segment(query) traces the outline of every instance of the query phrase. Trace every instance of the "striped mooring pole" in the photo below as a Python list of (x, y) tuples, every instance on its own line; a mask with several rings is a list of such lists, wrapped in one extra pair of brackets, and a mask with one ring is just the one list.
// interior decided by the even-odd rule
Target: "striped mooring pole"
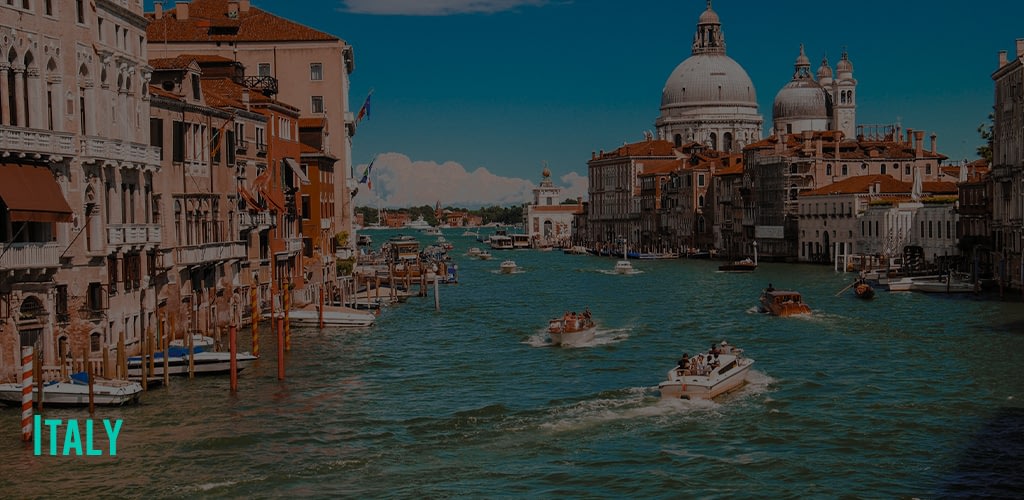
[(33, 425), (33, 403), (32, 399), (33, 383), (33, 359), (34, 355), (32, 346), (22, 346), (22, 434), (23, 440), (27, 442), (32, 440)]

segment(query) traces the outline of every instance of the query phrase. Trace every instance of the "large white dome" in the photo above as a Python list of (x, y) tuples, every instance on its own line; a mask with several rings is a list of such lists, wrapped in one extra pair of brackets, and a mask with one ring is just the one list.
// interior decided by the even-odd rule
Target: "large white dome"
[(662, 108), (675, 107), (717, 105), (742, 105), (757, 106), (756, 92), (753, 84), (747, 73), (736, 61), (724, 54), (709, 53), (692, 55), (676, 67), (667, 80), (662, 95)]

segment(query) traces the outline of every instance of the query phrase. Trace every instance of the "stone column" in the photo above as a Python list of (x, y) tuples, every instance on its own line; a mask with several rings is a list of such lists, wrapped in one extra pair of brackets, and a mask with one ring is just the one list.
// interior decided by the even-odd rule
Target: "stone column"
[(27, 120), (24, 126), (30, 126), (37, 129), (47, 129), (45, 117), (46, 107), (41, 98), (42, 84), (39, 68), (34, 67), (26, 68), (26, 83), (27, 105), (26, 114)]
[(25, 98), (26, 94), (25, 81), (25, 68), (22, 66), (13, 66), (15, 89), (14, 88), (15, 102), (13, 109), (16, 113), (16, 125), (20, 127), (26, 127), (26, 119)]
[(10, 70), (10, 66), (5, 63), (0, 65), (0, 125), (9, 125), (10, 123), (9, 94), (10, 90), (8, 80)]

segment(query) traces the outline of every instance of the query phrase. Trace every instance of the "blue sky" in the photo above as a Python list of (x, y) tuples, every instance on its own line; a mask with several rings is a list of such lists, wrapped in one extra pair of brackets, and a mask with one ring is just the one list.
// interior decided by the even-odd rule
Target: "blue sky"
[[(372, 88), (371, 119), (362, 122), (354, 139), (353, 156), (357, 176), (372, 157), (386, 153), (375, 165), (375, 194), (363, 189), (356, 204), (373, 205), (378, 194), (385, 205), (513, 203), (538, 182), (545, 161), (568, 197), (586, 193), (586, 164), (592, 152), (643, 139), (644, 130), (654, 130), (663, 86), (671, 71), (690, 54), (690, 44), (705, 0), (252, 0), (252, 5), (340, 37), (354, 47), (356, 63), (349, 99), (354, 113)], [(1016, 38), (1024, 38), (1024, 2), (988, 0), (952, 3), (919, 0), (846, 2), (759, 2), (720, 0), (712, 3), (722, 22), (728, 55), (744, 67), (754, 83), (767, 135), (775, 93), (790, 80), (801, 42), (815, 68), (826, 53), (833, 66), (846, 47), (858, 82), (858, 124), (893, 124), (938, 134), (938, 150), (953, 159), (972, 158), (981, 142), (976, 129), (992, 109), (993, 93), (991, 74), (997, 67), (999, 49), (1014, 55)], [(499, 193), (483, 188), (485, 182), (499, 182)]]

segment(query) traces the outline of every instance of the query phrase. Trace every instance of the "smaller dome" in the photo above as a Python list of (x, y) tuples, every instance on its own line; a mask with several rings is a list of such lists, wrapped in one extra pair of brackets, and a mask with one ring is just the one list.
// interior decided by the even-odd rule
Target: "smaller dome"
[(806, 56), (803, 45), (802, 43), (800, 46), (800, 53), (798, 57), (795, 62), (795, 66), (805, 66), (809, 67), (810, 63), (809, 58)]
[(830, 79), (834, 76), (831, 68), (828, 62), (827, 57), (823, 57), (821, 64), (817, 71), (817, 77), (819, 81), (823, 79)]
[(699, 18), (698, 24), (720, 24), (720, 20), (717, 14), (711, 9), (709, 1), (707, 10), (703, 12)]
[(827, 119), (831, 112), (831, 104), (827, 92), (816, 82), (810, 79), (797, 79), (790, 82), (781, 89), (776, 96), (773, 106), (773, 120), (801, 118), (812, 119), (812, 118)]
[(848, 55), (845, 50), (842, 54), (841, 59), (837, 64), (836, 69), (838, 73), (852, 73), (853, 69), (853, 66), (848, 57)]

